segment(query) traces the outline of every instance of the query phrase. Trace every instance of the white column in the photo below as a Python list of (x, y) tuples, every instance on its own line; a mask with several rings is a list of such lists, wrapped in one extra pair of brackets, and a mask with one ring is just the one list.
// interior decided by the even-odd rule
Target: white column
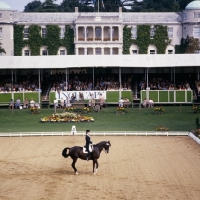
[(93, 40), (95, 40), (95, 26), (93, 26)]
[(87, 38), (87, 27), (84, 26), (84, 39), (86, 42)]
[(121, 84), (121, 67), (119, 67), (119, 82), (120, 86), (119, 91), (119, 98), (120, 100), (122, 96), (121, 93), (121, 87), (122, 89)]
[(101, 51), (101, 55), (104, 55), (104, 48), (102, 46)]
[(39, 79), (38, 83), (39, 81), (38, 86), (39, 84), (38, 93), (38, 98), (39, 102), (38, 102), (40, 106), (40, 94), (41, 96), (40, 89), (40, 68), (38, 71), (38, 79)]
[(105, 27), (101, 26), (101, 38), (102, 42), (104, 38), (104, 28)]
[(78, 41), (78, 30), (79, 26), (76, 26), (76, 37), (75, 41)]

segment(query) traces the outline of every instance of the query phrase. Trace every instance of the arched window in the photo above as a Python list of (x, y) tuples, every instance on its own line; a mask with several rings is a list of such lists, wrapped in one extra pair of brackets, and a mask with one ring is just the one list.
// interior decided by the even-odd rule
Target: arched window
[(131, 45), (130, 50), (130, 54), (135, 55), (133, 54), (138, 54), (139, 53), (139, 49), (137, 45)]
[(42, 46), (40, 49), (40, 55), (45, 56), (49, 55), (48, 54), (48, 51), (46, 46)]
[(22, 50), (22, 56), (31, 56), (31, 52), (29, 46), (25, 46)]
[(155, 45), (149, 45), (148, 50), (148, 54), (157, 54), (157, 49)]
[(173, 45), (168, 45), (166, 49), (165, 54), (175, 54), (175, 49)]
[(67, 51), (66, 47), (62, 46), (60, 47), (59, 47), (58, 51), (58, 55), (67, 55)]

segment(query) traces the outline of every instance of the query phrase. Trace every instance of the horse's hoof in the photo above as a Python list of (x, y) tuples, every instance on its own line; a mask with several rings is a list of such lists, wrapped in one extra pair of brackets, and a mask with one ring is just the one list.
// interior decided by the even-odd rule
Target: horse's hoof
[(97, 174), (98, 170), (98, 169), (96, 169), (95, 171)]
[(95, 172), (92, 174), (96, 175), (96, 172)]
[(78, 172), (75, 172), (75, 175), (78, 175)]

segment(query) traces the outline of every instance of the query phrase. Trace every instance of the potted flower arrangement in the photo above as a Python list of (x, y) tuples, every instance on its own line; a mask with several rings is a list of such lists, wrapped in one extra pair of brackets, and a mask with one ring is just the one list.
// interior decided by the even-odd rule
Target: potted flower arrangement
[(154, 107), (154, 113), (157, 114), (163, 114), (165, 112), (164, 108), (160, 107)]
[(90, 107), (84, 107), (83, 109), (83, 113), (91, 113), (92, 112), (92, 108)]
[(196, 114), (200, 113), (200, 107), (198, 106), (193, 105), (192, 109), (193, 113), (197, 113)]
[(41, 109), (40, 108), (39, 106), (33, 106), (35, 107), (30, 107), (30, 110), (31, 114), (39, 114)]
[(169, 129), (163, 126), (157, 126), (156, 129), (156, 131), (163, 131), (168, 132), (169, 130)]
[(125, 107), (118, 107), (120, 106), (116, 107), (116, 114), (125, 114), (127, 111)]

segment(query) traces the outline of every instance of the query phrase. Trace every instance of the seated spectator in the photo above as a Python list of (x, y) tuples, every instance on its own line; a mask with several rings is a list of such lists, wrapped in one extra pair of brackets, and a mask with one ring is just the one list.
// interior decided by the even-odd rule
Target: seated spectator
[(104, 98), (102, 94), (100, 94), (99, 97), (100, 108), (101, 110), (104, 104)]
[(31, 98), (30, 105), (30, 107), (34, 107), (35, 105), (35, 100), (34, 102), (33, 98)]
[(65, 104), (66, 107), (70, 107), (71, 106), (70, 101), (68, 97), (66, 97)]
[(124, 99), (124, 107), (129, 107), (130, 106), (130, 102), (128, 98), (126, 96)]
[(119, 101), (119, 107), (123, 107), (124, 101), (123, 96)]
[(149, 108), (153, 107), (154, 103), (152, 99), (150, 97), (148, 104), (148, 105)]
[(74, 103), (75, 99), (76, 99), (74, 95), (75, 94), (72, 94), (71, 99), (71, 103)]
[(9, 109), (14, 109), (14, 100), (12, 98), (9, 103)]
[(23, 103), (23, 108), (28, 108), (28, 104), (29, 104), (28, 98), (25, 98), (24, 102)]
[(98, 104), (96, 104), (94, 108), (95, 112), (99, 112), (100, 110), (100, 105)]
[(148, 106), (148, 102), (149, 102), (147, 98), (145, 98), (142, 103), (143, 106), (146, 107)]
[(64, 108), (64, 100), (65, 99), (61, 98), (60, 103), (60, 108)]
[(16, 108), (20, 108), (21, 104), (21, 101), (19, 96), (16, 101), (15, 106)]

